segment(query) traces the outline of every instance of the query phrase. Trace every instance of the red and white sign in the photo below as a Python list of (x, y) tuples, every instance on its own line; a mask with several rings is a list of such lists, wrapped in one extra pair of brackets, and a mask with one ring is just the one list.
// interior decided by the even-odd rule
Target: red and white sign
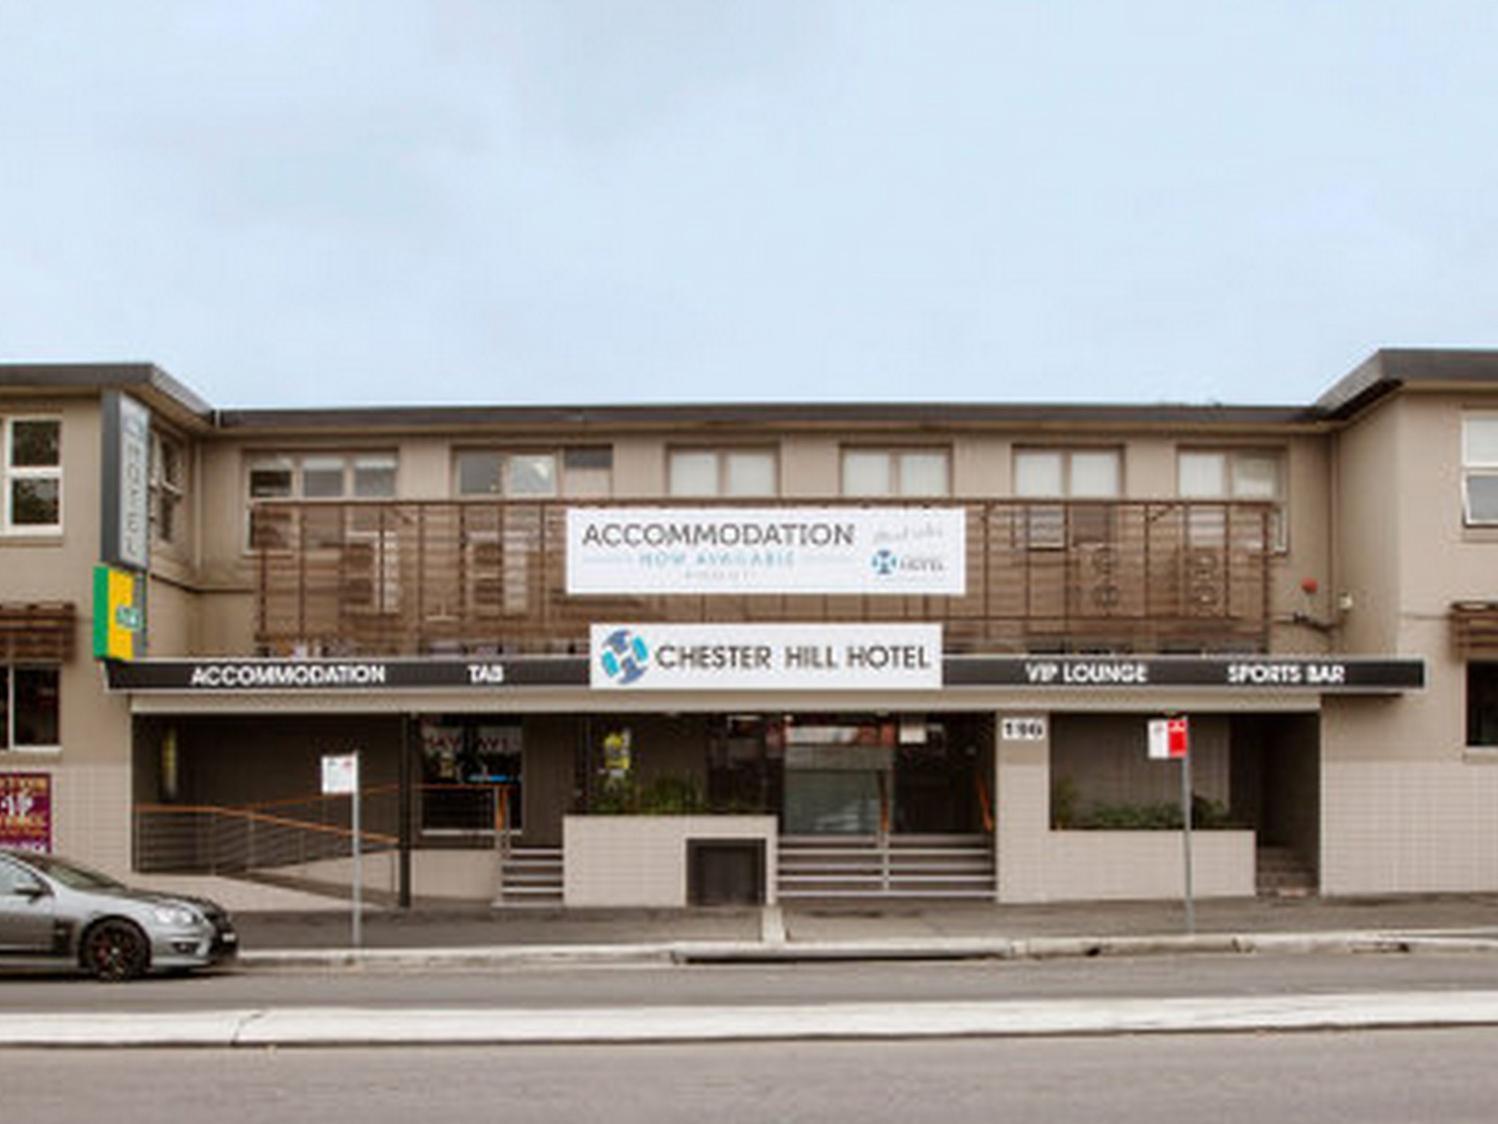
[(1148, 724), (1148, 754), (1151, 759), (1176, 759), (1185, 758), (1189, 751), (1189, 725), (1187, 717), (1166, 719), (1153, 719)]

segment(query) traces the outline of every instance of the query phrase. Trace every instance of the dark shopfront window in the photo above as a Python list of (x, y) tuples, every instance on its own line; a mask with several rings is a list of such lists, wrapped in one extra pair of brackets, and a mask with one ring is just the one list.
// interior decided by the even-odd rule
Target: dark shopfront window
[(1474, 662), (1467, 664), (1467, 729), (1466, 744), (1470, 746), (1498, 746), (1498, 662)]
[(0, 749), (55, 749), (60, 745), (59, 704), (59, 670), (55, 667), (8, 667), (0, 664)]
[(782, 830), (789, 834), (873, 834), (883, 825), (897, 833), (965, 833), (983, 830), (980, 810), (987, 791), (981, 777), (992, 764), (980, 747), (993, 741), (991, 727), (983, 716), (801, 714), (793, 715), (727, 715), (712, 722), (709, 740), (708, 801), (713, 811), (780, 814)]
[(781, 719), (756, 715), (729, 715), (713, 722), (709, 737), (708, 802), (713, 811), (721, 813), (775, 813), (780, 808), (783, 784), (784, 737)]
[(522, 726), (517, 722), (457, 717), (433, 717), (421, 721), (422, 784), (420, 805), (422, 831), (431, 834), (465, 835), (491, 831), (496, 827), (496, 800), (504, 799), (507, 826), (515, 831), (523, 827), (522, 771), (523, 761)]

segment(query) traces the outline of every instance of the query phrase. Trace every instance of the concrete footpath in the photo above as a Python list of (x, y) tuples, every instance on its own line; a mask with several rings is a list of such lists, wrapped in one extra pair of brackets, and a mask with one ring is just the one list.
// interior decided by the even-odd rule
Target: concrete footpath
[(1181, 903), (1119, 902), (1016, 906), (981, 903), (901, 904), (799, 904), (781, 907), (677, 910), (466, 910), (436, 907), (366, 913), (361, 949), (350, 949), (350, 917), (332, 912), (239, 915), (244, 969), (423, 967), (495, 965), (568, 961), (675, 962), (1058, 957), (1196, 952), (1407, 952), (1424, 948), (1498, 952), (1498, 897), (1491, 894), (1350, 899), (1232, 899), (1197, 903), (1195, 932), (1186, 934)]

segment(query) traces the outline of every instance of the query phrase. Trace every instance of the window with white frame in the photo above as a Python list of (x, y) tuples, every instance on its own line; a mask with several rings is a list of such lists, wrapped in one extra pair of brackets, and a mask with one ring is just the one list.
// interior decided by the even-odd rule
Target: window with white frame
[(151, 443), (150, 474), (150, 497), (152, 533), (157, 542), (168, 546), (178, 544), (183, 532), (182, 514), (187, 472), (185, 446), (178, 438), (153, 428)]
[[(1182, 499), (1212, 501), (1260, 501), (1273, 504), (1269, 528), (1270, 547), (1278, 552), (1286, 549), (1286, 534), (1282, 506), (1284, 499), (1283, 456), (1274, 450), (1251, 449), (1182, 449), (1177, 454), (1177, 494)], [(1211, 545), (1225, 534), (1226, 514), (1224, 509), (1212, 507), (1191, 511), (1189, 523), (1193, 545)]]
[(668, 490), (672, 497), (772, 497), (778, 494), (778, 474), (777, 457), (774, 449), (674, 449), (669, 452)]
[(949, 450), (938, 448), (879, 449), (849, 447), (842, 450), (842, 495), (852, 497), (938, 497), (950, 495), (951, 489)]
[(56, 666), (0, 665), (0, 750), (54, 750), (60, 748), (60, 671)]
[(558, 496), (585, 498), (606, 498), (612, 492), (612, 449), (607, 446), (586, 446), (555, 450), (460, 449), (454, 455), (454, 489), (460, 497), (498, 496), (516, 498), (544, 498)]
[[(1122, 494), (1122, 455), (1117, 448), (1017, 448), (1014, 454), (1014, 493), (1023, 499), (1115, 500)], [(1060, 505), (1031, 504), (1026, 511), (1027, 546), (1037, 549), (1057, 549), (1070, 544), (1111, 542), (1113, 521), (1111, 505), (1074, 504)]]
[(0, 498), (0, 529), (10, 532), (27, 533), (60, 532), (62, 527), (61, 421), (57, 418), (37, 417), (13, 417), (5, 419), (0, 434), (0, 480), (3, 484), (3, 494)]
[(397, 457), (392, 453), (346, 454), (341, 453), (254, 454), (248, 461), (247, 485), (250, 500), (276, 499), (299, 500), (369, 498), (393, 498), (396, 490)]
[(1498, 414), (1484, 415), (1473, 414), (1463, 418), (1463, 511), (1465, 524), (1475, 526), (1498, 525)]
[[(256, 453), (247, 458), (246, 484), (251, 508), (258, 502), (287, 501), (331, 501), (393, 498), (396, 493), (397, 456), (393, 453), (305, 453)], [(251, 511), (250, 547), (278, 548), (290, 545), (292, 520), (289, 513), (278, 513), (273, 517)], [(334, 510), (332, 520), (309, 515), (310, 545), (326, 544), (341, 537)]]

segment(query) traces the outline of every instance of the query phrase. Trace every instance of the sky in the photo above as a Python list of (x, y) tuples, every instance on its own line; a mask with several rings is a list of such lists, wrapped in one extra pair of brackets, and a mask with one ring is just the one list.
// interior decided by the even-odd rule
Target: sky
[(1498, 347), (1498, 3), (1475, 2), (1089, 0), (640, 0), (0, 1), (0, 361), (154, 361), (219, 407), (365, 404), (836, 401), (1307, 403), (1380, 346)]

